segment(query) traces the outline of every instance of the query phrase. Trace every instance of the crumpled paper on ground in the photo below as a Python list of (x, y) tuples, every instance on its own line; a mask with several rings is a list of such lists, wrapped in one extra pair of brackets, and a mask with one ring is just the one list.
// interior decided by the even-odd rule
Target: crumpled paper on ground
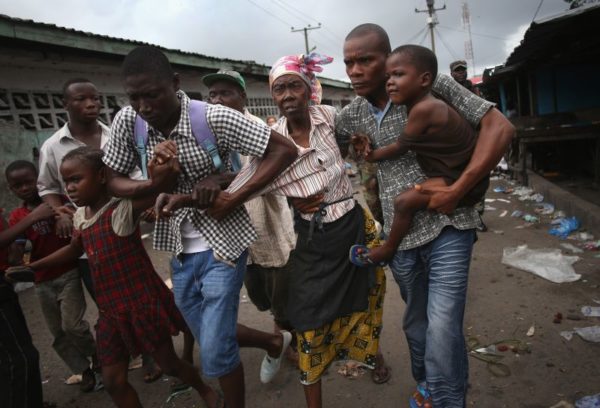
[(80, 374), (75, 374), (73, 375), (72, 375), (63, 382), (68, 385), (73, 385), (78, 384), (82, 382), (82, 375)]
[(337, 373), (347, 378), (352, 379), (357, 378), (361, 376), (365, 373), (366, 369), (363, 364), (353, 361), (347, 361), (338, 368)]
[(575, 333), (579, 335), (583, 339), (590, 342), (600, 343), (600, 326), (588, 326), (590, 327), (579, 328), (575, 328), (571, 331), (561, 331), (560, 335), (568, 341), (570, 341)]
[(573, 282), (580, 279), (581, 275), (576, 273), (571, 265), (581, 259), (577, 256), (571, 256), (563, 255), (559, 249), (529, 249), (526, 244), (516, 247), (510, 247), (504, 248), (503, 252), (502, 263), (534, 274), (555, 283)]

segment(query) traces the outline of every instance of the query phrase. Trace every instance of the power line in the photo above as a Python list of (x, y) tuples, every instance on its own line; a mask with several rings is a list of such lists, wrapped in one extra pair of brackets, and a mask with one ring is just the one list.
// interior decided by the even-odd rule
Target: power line
[(544, 1), (545, 0), (540, 0), (540, 2), (532, 19), (531, 22), (533, 22), (538, 14), (538, 13), (541, 8)]
[[(270, 0), (287, 13), (300, 20), (304, 20), (306, 19), (311, 20), (317, 23), (321, 23), (311, 16), (303, 12), (299, 9), (290, 4), (285, 2), (282, 0)], [(340, 43), (343, 43), (344, 40), (336, 34), (326, 26), (321, 26), (325, 31), (320, 32), (318, 35), (322, 38), (326, 40), (331, 44), (335, 44), (335, 47), (339, 47)]]
[(318, 23), (318, 21), (311, 16), (303, 12), (297, 8), (288, 3), (283, 1), (284, 0), (271, 0), (272, 2), (279, 3), (286, 6), (290, 9), (294, 10), (297, 13), (303, 16), (308, 19)]
[[(270, 0), (274, 5), (278, 7), (284, 12), (296, 19), (300, 20), (304, 23), (306, 21), (302, 16), (298, 15), (298, 13), (306, 15), (300, 11), (292, 6), (287, 4), (280, 0)], [(333, 40), (328, 36), (320, 35), (325, 33), (320, 32), (315, 34), (324, 41), (328, 43), (330, 47), (337, 49), (340, 45), (337, 40)], [(314, 20), (314, 18), (307, 16), (312, 20)], [(321, 26), (321, 28), (327, 28), (322, 26)]]
[(292, 26), (293, 26), (293, 24), (288, 22), (285, 20), (274, 14), (268, 10), (264, 8), (258, 4), (251, 0), (248, 0), (248, 2), (249, 2), (263, 11), (272, 17), (276, 19), (284, 24), (289, 27)]
[(428, 28), (426, 25), (424, 32), (424, 34), (421, 39), (419, 43), (419, 45), (423, 45), (423, 44), (426, 39), (428, 34), (427, 29)]
[(459, 59), (446, 42), (437, 29), (437, 28), (434, 27), (434, 31), (438, 34), (438, 37), (444, 46), (455, 60)]
[(412, 43), (412, 41), (413, 41), (427, 29), (427, 26), (424, 26), (424, 27), (409, 39), (405, 42), (408, 44)]
[[(501, 40), (504, 41), (509, 41), (509, 39), (504, 37), (500, 37), (486, 34), (482, 34), (473, 32), (471, 32), (472, 35), (481, 36), (479, 37), (484, 37)], [(465, 30), (458, 29), (451, 27), (450, 27), (439, 24), (438, 26), (445, 29), (459, 32), (464, 33), (468, 32)]]

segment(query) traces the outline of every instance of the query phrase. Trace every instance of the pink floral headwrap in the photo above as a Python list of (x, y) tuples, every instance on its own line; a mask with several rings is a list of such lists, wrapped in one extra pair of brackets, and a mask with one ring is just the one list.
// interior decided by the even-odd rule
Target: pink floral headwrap
[(316, 77), (315, 72), (322, 72), (323, 68), (320, 65), (330, 64), (334, 58), (325, 55), (321, 55), (313, 52), (308, 55), (301, 54), (285, 56), (276, 61), (272, 67), (269, 76), (269, 83), (271, 90), (275, 80), (283, 75), (292, 74), (297, 75), (306, 82), (311, 91), (311, 99), (314, 103), (319, 104), (322, 96), (322, 89), (320, 83)]

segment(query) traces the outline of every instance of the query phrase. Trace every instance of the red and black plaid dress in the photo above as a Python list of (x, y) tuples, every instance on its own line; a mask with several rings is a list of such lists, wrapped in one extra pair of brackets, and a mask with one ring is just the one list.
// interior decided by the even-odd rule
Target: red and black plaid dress
[(182, 316), (176, 306), (171, 292), (156, 272), (144, 247), (138, 229), (129, 236), (121, 237), (114, 232), (111, 224), (112, 214), (119, 202), (115, 201), (98, 219), (93, 225), (76, 232), (88, 257), (99, 311), (99, 316), (96, 329), (97, 343), (97, 352), (100, 363), (105, 366), (128, 360), (130, 355), (135, 356), (141, 353), (151, 353), (179, 332), (185, 330), (186, 326)]

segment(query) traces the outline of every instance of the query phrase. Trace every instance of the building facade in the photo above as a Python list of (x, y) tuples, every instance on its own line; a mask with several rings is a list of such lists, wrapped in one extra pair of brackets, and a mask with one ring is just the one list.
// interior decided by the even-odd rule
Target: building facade
[[(0, 148), (2, 152), (0, 165), (3, 169), (11, 161), (17, 159), (37, 160), (36, 154), (41, 144), (53, 133), (67, 122), (67, 115), (62, 106), (62, 86), (69, 78), (84, 77), (95, 83), (102, 95), (101, 120), (108, 125), (121, 107), (127, 105), (127, 99), (123, 91), (120, 73), (121, 62), (130, 50), (145, 43), (98, 35), (37, 22), (0, 15)], [(177, 50), (161, 48), (181, 77), (181, 86), (192, 98), (200, 99), (208, 93), (201, 80), (203, 76), (221, 69), (232, 69), (241, 73), (246, 80), (248, 100), (247, 106), (251, 113), (262, 118), (279, 113), (271, 98), (268, 83), (268, 74), (270, 67), (253, 62), (217, 58)], [(355, 94), (347, 82), (320, 77), (323, 88), (323, 102), (340, 108), (351, 101)], [(5, 193), (0, 199), (0, 207), (16, 205)], [(6, 189), (3, 176), (0, 182), (0, 188)]]

